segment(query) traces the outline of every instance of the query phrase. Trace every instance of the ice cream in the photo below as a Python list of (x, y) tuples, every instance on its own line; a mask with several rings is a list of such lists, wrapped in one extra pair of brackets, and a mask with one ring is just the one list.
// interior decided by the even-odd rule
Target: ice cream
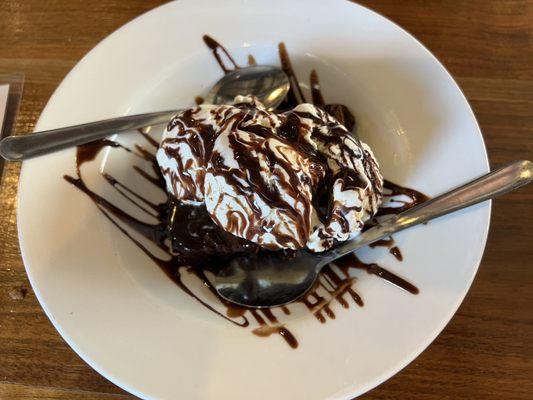
[(326, 250), (337, 242), (347, 240), (358, 234), (366, 221), (375, 214), (381, 200), (383, 180), (376, 161), (369, 147), (350, 134), (336, 119), (321, 109), (310, 104), (301, 104), (292, 110), (284, 113), (269, 112), (255, 98), (238, 96), (234, 105), (203, 105), (183, 111), (173, 118), (164, 133), (157, 155), (157, 159), (170, 194), (183, 203), (206, 208), (213, 221), (225, 231), (271, 250), (305, 248), (317, 252)]

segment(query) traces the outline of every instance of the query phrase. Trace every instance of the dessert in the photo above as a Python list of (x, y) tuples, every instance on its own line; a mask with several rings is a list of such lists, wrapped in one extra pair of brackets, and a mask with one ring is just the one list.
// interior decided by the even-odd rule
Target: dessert
[[(238, 97), (233, 105), (195, 107), (177, 115), (169, 124), (160, 143), (146, 131), (139, 129), (140, 141), (131, 148), (113, 140), (106, 139), (79, 146), (76, 155), (76, 175), (64, 175), (65, 180), (86, 195), (109, 222), (124, 235), (184, 293), (234, 326), (253, 327), (252, 332), (262, 337), (278, 334), (294, 349), (299, 343), (286, 325), (285, 317), (292, 313), (292, 305), (271, 309), (249, 310), (232, 305), (220, 297), (209, 281), (208, 272), (220, 273), (234, 257), (280, 250), (289, 258), (294, 249), (321, 251), (358, 233), (365, 221), (373, 216), (397, 214), (428, 199), (422, 193), (382, 179), (376, 160), (368, 147), (350, 134), (355, 128), (355, 119), (346, 105), (325, 103), (316, 72), (310, 72), (311, 104), (308, 104), (293, 70), (285, 46), (279, 43), (280, 64), (291, 80), (291, 90), (277, 112), (269, 113), (252, 97)], [(376, 263), (366, 263), (351, 254), (323, 268), (315, 287), (298, 300), (321, 324), (335, 317), (334, 303), (349, 309), (351, 300), (358, 307), (365, 303), (353, 286), (355, 279), (351, 271), (358, 269), (390, 282), (412, 294), (419, 293), (416, 287)], [(102, 173), (103, 177), (123, 201), (112, 202), (89, 187), (82, 174), (81, 165), (92, 162), (104, 147), (136, 154), (145, 165), (133, 165), (130, 172), (167, 195), (165, 201), (154, 204), (144, 192), (122, 182), (123, 177)], [(212, 51), (222, 70), (226, 72), (239, 67), (224, 48), (213, 39), (205, 36), (204, 41)], [(219, 299), (214, 304), (182, 277), (192, 273), (201, 285)], [(403, 256), (391, 237), (375, 244), (387, 248), (400, 262)], [(135, 213), (126, 207), (133, 204)], [(154, 252), (154, 246), (163, 252)]]
[(250, 96), (238, 96), (233, 105), (202, 105), (183, 111), (174, 117), (163, 134), (157, 158), (168, 191), (178, 202), (206, 209), (212, 220), (223, 230), (268, 250), (296, 250), (304, 248), (316, 252), (325, 251), (338, 242), (352, 238), (360, 232), (365, 222), (377, 212), (383, 192), (383, 180), (376, 161), (369, 147), (353, 136), (339, 121), (319, 107), (305, 103), (283, 113), (268, 112), (257, 99)]

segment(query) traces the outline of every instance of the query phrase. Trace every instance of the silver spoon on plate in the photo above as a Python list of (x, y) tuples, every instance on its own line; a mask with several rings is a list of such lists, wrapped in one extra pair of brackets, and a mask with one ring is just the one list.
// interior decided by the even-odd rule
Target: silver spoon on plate
[[(303, 250), (297, 251), (293, 258), (286, 258), (279, 252), (236, 258), (224, 269), (215, 276), (212, 283), (217, 292), (224, 298), (233, 303), (250, 308), (260, 308), (280, 306), (294, 301), (307, 292), (313, 285), (324, 266), (358, 249), (397, 232), (498, 196), (518, 188), (531, 182), (533, 178), (533, 163), (529, 161), (516, 161), (510, 164), (412, 208), (388, 219), (362, 233), (353, 240), (342, 243), (331, 250), (321, 253), (313, 253)], [(388, 279), (391, 283), (395, 284), (395, 279)], [(400, 282), (396, 281), (397, 286), (401, 286)]]
[[(178, 112), (178, 110), (165, 111), (126, 116), (34, 133), (32, 134), (6, 137), (0, 143), (0, 156), (9, 161), (20, 161), (95, 141), (116, 133), (158, 124), (166, 123)], [(230, 104), (236, 96), (243, 93), (255, 95), (270, 110), (275, 109), (282, 102), (290, 88), (289, 80), (284, 72), (277, 66), (258, 65), (238, 69), (228, 73), (213, 86), (206, 98), (206, 104)]]

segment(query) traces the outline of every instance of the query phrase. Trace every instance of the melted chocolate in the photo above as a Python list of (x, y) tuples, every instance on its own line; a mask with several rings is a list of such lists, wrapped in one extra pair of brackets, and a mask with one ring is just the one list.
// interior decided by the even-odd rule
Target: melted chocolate
[[(393, 207), (392, 205), (381, 206), (379, 212), (375, 215), (378, 216), (393, 214), (398, 214), (430, 199), (428, 196), (414, 189), (404, 187), (387, 180), (384, 180), (384, 190), (385, 188), (384, 196), (392, 199), (392, 204), (399, 204)], [(404, 200), (394, 199), (395, 196), (405, 196), (409, 198), (409, 201)]]
[(299, 104), (307, 102), (301, 88), (299, 82), (295, 73), (293, 69), (292, 64), (287, 51), (285, 45), (282, 41), (278, 46), (279, 56), (281, 64), (282, 69), (286, 74), (289, 80), (290, 85), (290, 89), (286, 97), (279, 107), (280, 110), (286, 110), (291, 109), (297, 106)]
[(257, 65), (257, 63), (255, 57), (251, 54), (249, 54), (248, 57), (248, 64), (249, 66), (253, 66)]
[[(332, 302), (335, 301), (340, 304), (343, 308), (349, 308), (350, 304), (346, 298), (347, 295), (357, 305), (361, 307), (365, 304), (361, 297), (353, 288), (353, 284), (356, 278), (350, 275), (348, 270), (336, 269), (330, 264), (322, 269), (318, 279), (313, 288), (303, 297), (297, 301), (306, 306), (309, 311), (314, 314), (319, 322), (324, 323), (329, 319), (335, 319), (336, 315), (332, 309)], [(319, 294), (324, 292), (327, 296)]]
[(180, 257), (180, 263), (194, 265), (200, 267), (207, 264), (224, 265), (225, 260), (241, 255), (257, 252), (260, 249), (258, 245), (235, 236), (225, 231), (215, 224), (204, 207), (185, 205), (171, 198), (168, 205), (169, 215), (165, 222), (166, 234), (170, 240), (173, 253)]
[(345, 256), (335, 261), (334, 264), (338, 266), (341, 270), (346, 271), (353, 268), (365, 270), (368, 274), (376, 275), (385, 280), (400, 288), (413, 294), (419, 294), (419, 289), (415, 286), (404, 279), (380, 266), (374, 263), (364, 263), (353, 253)]
[[(310, 75), (310, 80), (312, 100), (313, 104), (322, 108), (325, 104), (324, 98), (321, 91), (318, 76), (315, 70), (313, 69)], [(339, 120), (339, 122), (343, 123), (344, 122)]]
[(139, 134), (154, 148), (157, 149), (159, 146), (159, 142), (157, 141), (149, 135), (150, 129), (151, 129), (149, 126), (148, 128), (144, 128), (138, 129)]
[[(91, 142), (79, 147), (77, 153), (77, 170), (79, 174), (81, 165), (87, 162), (92, 161), (96, 158), (100, 151), (105, 147), (124, 147), (118, 143), (108, 139), (102, 139), (95, 141)], [(127, 151), (131, 151), (129, 149), (125, 148)]]
[(354, 116), (351, 112), (345, 105), (339, 104), (333, 104), (325, 104), (323, 108), (328, 113), (333, 116), (343, 125), (344, 125), (349, 132), (354, 132), (356, 125), (356, 121)]
[[(158, 222), (154, 224), (147, 223), (127, 213), (118, 206), (110, 202), (87, 187), (79, 172), (81, 164), (94, 160), (104, 147), (120, 147), (128, 151), (133, 150), (107, 139), (78, 147), (77, 155), (77, 177), (65, 175), (65, 180), (86, 194), (109, 221), (143, 251), (184, 292), (213, 312), (237, 326), (246, 327), (250, 325), (248, 314), (252, 316), (259, 326), (253, 330), (254, 335), (266, 337), (277, 333), (293, 348), (299, 346), (296, 338), (273, 312), (286, 316), (292, 312), (287, 305), (277, 309), (248, 309), (230, 304), (219, 296), (205, 275), (206, 270), (214, 272), (225, 265), (233, 256), (260, 251), (258, 246), (229, 234), (218, 227), (201, 207), (192, 207), (181, 204), (170, 198), (159, 204), (154, 203), (105, 172), (102, 177), (127, 201), (135, 205), (139, 211), (156, 218)], [(342, 308), (350, 308), (350, 301), (359, 306), (364, 306), (363, 298), (353, 289), (354, 278), (350, 272), (355, 269), (362, 269), (414, 294), (418, 294), (418, 289), (402, 278), (374, 263), (364, 263), (352, 253), (323, 268), (316, 285), (299, 301), (322, 323), (335, 318), (332, 302), (338, 302)], [(410, 201), (396, 201), (400, 207), (384, 207), (378, 214), (396, 214), (428, 199), (422, 193), (386, 181), (384, 186), (389, 197), (401, 195), (409, 197)], [(166, 193), (166, 187), (153, 153), (138, 145), (133, 152), (148, 163), (150, 173), (136, 165), (132, 170)], [(181, 279), (183, 271), (194, 274), (200, 282), (210, 290), (226, 308), (226, 312), (222, 313), (196, 295)], [(289, 108), (305, 100), (293, 70), (284, 45), (279, 45), (282, 66), (291, 79), (291, 90), (284, 106)], [(328, 109), (347, 125), (351, 114), (344, 105), (325, 105), (315, 72), (311, 77), (314, 101)], [(220, 53), (225, 54), (234, 68), (239, 68), (227, 51), (218, 42), (205, 35), (203, 40), (211, 49), (217, 61), (225, 72), (231, 70), (224, 66)], [(138, 239), (131, 234), (130, 229), (135, 231), (167, 253), (165, 258), (157, 257)], [(144, 140), (155, 150), (159, 143), (149, 135), (149, 130), (138, 130)], [(288, 120), (284, 133), (288, 138), (297, 127)], [(391, 249), (398, 249), (390, 239), (376, 245), (385, 245)], [(359, 183), (355, 180), (346, 179), (346, 184), (357, 187)]]
[(271, 309), (251, 309), (250, 312), (260, 326), (252, 331), (255, 335), (262, 337), (267, 337), (274, 333), (281, 335), (289, 345), (290, 347), (294, 349), (298, 347), (298, 343), (296, 339), (292, 333), (282, 325), (280, 325), (279, 321), (274, 315)]
[(403, 261), (403, 255), (399, 247), (398, 246), (394, 246), (389, 249), (390, 254), (391, 254), (399, 261)]
[(391, 235), (389, 238), (386, 238), (382, 239), (370, 244), (369, 247), (373, 248), (378, 247), (385, 247), (389, 249), (389, 253), (393, 255), (398, 261), (403, 261), (403, 256), (399, 247), (395, 245), (395, 242)]
[[(204, 35), (203, 38), (204, 43), (211, 49), (213, 55), (224, 73), (226, 73), (238, 68), (239, 68), (235, 61), (226, 49), (215, 40), (211, 37), (207, 35)], [(229, 67), (227, 67), (221, 55), (225, 55), (226, 59), (232, 65)]]

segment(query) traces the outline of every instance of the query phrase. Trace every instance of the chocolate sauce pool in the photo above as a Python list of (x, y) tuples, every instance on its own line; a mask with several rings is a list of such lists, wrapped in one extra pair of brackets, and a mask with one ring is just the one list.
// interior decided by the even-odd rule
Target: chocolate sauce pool
[[(219, 296), (207, 277), (206, 272), (217, 273), (233, 257), (251, 253), (267, 251), (252, 243), (236, 237), (219, 228), (202, 208), (183, 205), (168, 197), (166, 201), (156, 204), (122, 183), (115, 177), (103, 172), (104, 179), (128, 202), (134, 205), (140, 212), (154, 217), (158, 222), (153, 224), (147, 223), (126, 212), (87, 187), (80, 172), (81, 165), (94, 160), (102, 149), (109, 147), (133, 153), (144, 161), (146, 168), (133, 167), (131, 172), (139, 175), (166, 194), (166, 186), (155, 158), (158, 142), (144, 130), (138, 130), (143, 142), (131, 149), (111, 140), (105, 139), (78, 147), (76, 159), (77, 176), (64, 175), (64, 179), (87, 195), (103, 215), (146, 254), (178, 287), (205, 307), (233, 324), (242, 327), (249, 327), (251, 317), (258, 326), (252, 331), (256, 336), (265, 337), (274, 334), (280, 335), (293, 349), (299, 346), (296, 338), (275, 315), (291, 315), (291, 307), (287, 306), (271, 309), (248, 309), (231, 304)], [(358, 306), (364, 306), (363, 300), (353, 287), (355, 278), (350, 273), (357, 268), (385, 280), (412, 294), (417, 294), (419, 290), (404, 279), (374, 263), (364, 263), (354, 254), (349, 254), (323, 269), (314, 287), (296, 303), (302, 304), (322, 323), (335, 318), (332, 303), (337, 302), (343, 308), (349, 308), (351, 302)], [(426, 195), (385, 180), (384, 196), (389, 198), (386, 206), (380, 209), (378, 215), (397, 214), (426, 200)], [(313, 103), (336, 117), (351, 131), (355, 125), (353, 114), (343, 105), (325, 103), (316, 72), (312, 71), (310, 80)], [(279, 53), (282, 67), (289, 77), (291, 88), (280, 109), (289, 109), (306, 100), (293, 69), (284, 44), (280, 42)], [(225, 313), (219, 311), (196, 295), (182, 280), (183, 273), (192, 273), (214, 294), (225, 308)], [(204, 41), (225, 73), (239, 67), (226, 49), (206, 34)], [(392, 237), (377, 242), (372, 246), (386, 246), (400, 262), (403, 258)], [(135, 231), (167, 254), (164, 258), (154, 255), (142, 241), (135, 238), (130, 231)], [(249, 64), (256, 63), (252, 55), (248, 57)], [(203, 99), (196, 97), (196, 103), (201, 103)], [(124, 228), (118, 221), (130, 228)]]

